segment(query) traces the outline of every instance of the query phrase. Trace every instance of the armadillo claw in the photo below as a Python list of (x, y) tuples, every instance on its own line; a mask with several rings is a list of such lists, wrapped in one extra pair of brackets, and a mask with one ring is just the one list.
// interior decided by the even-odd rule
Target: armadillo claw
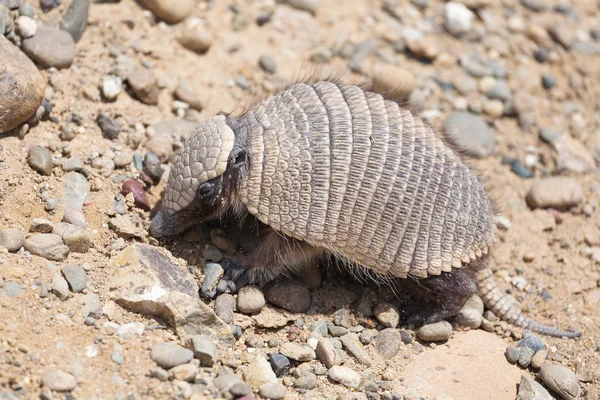
[(400, 313), (401, 317), (405, 324), (409, 325), (420, 326), (437, 322), (449, 317), (450, 316), (447, 311), (432, 304), (418, 304), (416, 305), (408, 305), (401, 308)]
[(232, 260), (226, 260), (220, 263), (225, 272), (224, 279), (234, 282), (237, 290), (241, 289), (241, 288), (250, 284), (262, 288), (268, 283), (266, 279), (263, 279), (262, 274), (254, 274), (252, 268), (246, 266), (242, 261)]

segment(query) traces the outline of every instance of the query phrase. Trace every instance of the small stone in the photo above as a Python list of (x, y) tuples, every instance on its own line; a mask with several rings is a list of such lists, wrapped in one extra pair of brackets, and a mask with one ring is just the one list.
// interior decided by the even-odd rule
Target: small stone
[(398, 309), (392, 305), (384, 302), (380, 302), (374, 309), (374, 314), (380, 323), (389, 328), (394, 328), (398, 325), (400, 317), (399, 314)]
[(557, 82), (555, 77), (551, 75), (547, 75), (545, 73), (542, 77), (542, 86), (546, 89), (550, 89), (557, 85), (556, 84)]
[(362, 343), (366, 345), (370, 344), (376, 337), (377, 335), (377, 331), (373, 329), (367, 329), (360, 333), (359, 338), (361, 342)]
[(52, 156), (49, 150), (39, 146), (34, 146), (29, 149), (27, 161), (31, 168), (32, 168), (41, 174), (47, 176), (51, 175), (53, 169), (53, 165)]
[(413, 73), (406, 69), (392, 65), (380, 65), (376, 67), (373, 73), (373, 83), (376, 88), (393, 93), (398, 93), (398, 96), (408, 96), (417, 86), (416, 78)]
[(115, 153), (115, 157), (113, 160), (114, 163), (116, 168), (123, 168), (131, 164), (133, 160), (133, 154), (127, 151), (118, 151), (116, 152)]
[(201, 290), (202, 295), (207, 298), (213, 298), (216, 294), (216, 287), (219, 281), (223, 275), (224, 271), (220, 264), (214, 263), (206, 263), (204, 269), (204, 281)]
[(60, 30), (44, 27), (38, 27), (36, 34), (30, 38), (24, 39), (22, 43), (22, 49), (25, 54), (42, 67), (47, 68), (53, 67), (61, 69), (70, 67), (75, 56), (75, 43), (69, 33)]
[(128, 82), (135, 96), (142, 102), (150, 105), (154, 105), (158, 104), (159, 89), (157, 80), (152, 71), (145, 69), (141, 69), (135, 71), (129, 75)]
[(193, 382), (198, 371), (197, 365), (190, 363), (179, 365), (174, 367), (169, 370), (169, 376), (173, 378), (171, 379), (188, 382)]
[(334, 366), (329, 370), (328, 375), (333, 381), (340, 383), (345, 386), (354, 389), (358, 389), (361, 382), (361, 378), (360, 374), (348, 367), (342, 366)]
[(277, 378), (269, 363), (262, 355), (257, 355), (254, 359), (245, 369), (242, 373), (243, 380), (254, 390), (257, 390), (265, 384), (271, 382), (276, 382)]
[(323, 320), (317, 320), (310, 328), (311, 332), (315, 332), (320, 334), (322, 336), (327, 336), (328, 332), (328, 328), (327, 321)]
[(347, 334), (348, 333), (348, 329), (344, 327), (331, 325), (333, 326), (331, 326), (328, 327), (329, 332), (331, 336), (336, 337), (340, 337)]
[(82, 291), (86, 287), (87, 283), (87, 275), (85, 271), (81, 266), (72, 264), (67, 264), (62, 268), (62, 272), (64, 276), (67, 281), (72, 292), (77, 293)]
[(545, 63), (549, 58), (550, 53), (548, 49), (544, 48), (539, 48), (541, 49), (537, 49), (534, 53), (534, 57), (537, 62), (541, 63)]
[(449, 322), (445, 321), (441, 321), (431, 324), (425, 325), (418, 330), (418, 336), (420, 340), (425, 341), (444, 341), (450, 338), (452, 331), (452, 326)]
[(293, 313), (304, 313), (310, 308), (311, 298), (308, 288), (297, 281), (293, 280), (287, 280), (271, 287), (266, 291), (265, 296), (268, 302), (280, 308), (282, 308)]
[(574, 178), (560, 177), (549, 177), (534, 182), (526, 197), (527, 203), (531, 208), (551, 208), (559, 210), (564, 210), (577, 205), (583, 201), (584, 197), (583, 190), (579, 183)]
[(124, 362), (124, 356), (120, 353), (115, 351), (111, 353), (111, 360), (115, 363), (119, 365), (122, 365)]
[(236, 300), (232, 295), (228, 294), (221, 294), (216, 298), (214, 308), (215, 306), (215, 312), (218, 317), (222, 319), (225, 323), (229, 323), (233, 321), (235, 306), (236, 308)]
[(173, 343), (162, 342), (154, 345), (151, 351), (151, 357), (161, 368), (169, 369), (182, 364), (188, 363), (193, 359), (194, 353), (190, 350)]
[(18, 10), (20, 16), (25, 16), (33, 18), (34, 16), (34, 10), (32, 5), (25, 3), (23, 3), (19, 5)]
[(186, 346), (194, 352), (194, 357), (199, 360), (201, 365), (204, 366), (209, 367), (213, 366), (217, 359), (217, 349), (213, 341), (209, 337), (202, 335), (197, 335), (187, 340)]
[(456, 321), (459, 325), (473, 329), (478, 329), (481, 325), (483, 318), (481, 313), (477, 310), (473, 308), (469, 307), (463, 307), (459, 312), (456, 317)]
[(152, 376), (160, 380), (161, 381), (167, 381), (169, 378), (169, 373), (165, 370), (162, 368), (153, 368), (151, 372)]
[(562, 135), (559, 131), (552, 127), (541, 127), (539, 130), (539, 136), (544, 142), (548, 143), (552, 143), (556, 141)]
[(504, 105), (502, 101), (498, 100), (492, 100), (486, 99), (483, 104), (483, 109), (484, 113), (491, 117), (496, 118), (497, 118), (501, 117), (504, 113)]
[(299, 389), (310, 390), (311, 390), (317, 387), (317, 378), (315, 374), (313, 373), (307, 373), (307, 374), (299, 377), (295, 379), (293, 384), (295, 388)]
[(546, 360), (548, 355), (548, 351), (546, 350), (538, 350), (533, 356), (530, 364), (533, 368), (538, 369), (541, 367)]
[(444, 13), (444, 26), (451, 34), (458, 37), (470, 31), (472, 26), (472, 21), (475, 14), (462, 4), (454, 2), (449, 2), (445, 4)]
[(239, 312), (246, 314), (251, 314), (260, 312), (266, 303), (265, 298), (262, 291), (256, 287), (251, 285), (242, 287), (238, 293), (237, 300), (237, 308)]
[(283, 355), (278, 353), (269, 353), (269, 362), (272, 368), (277, 377), (285, 376), (289, 372), (291, 365), (289, 359)]
[(140, 3), (147, 8), (158, 18), (170, 24), (175, 24), (181, 21), (190, 15), (196, 6), (198, 2), (197, 0), (180, 0), (176, 1), (170, 0), (140, 0)]
[(111, 117), (105, 113), (101, 111), (97, 116), (96, 121), (101, 130), (105, 137), (109, 139), (113, 140), (117, 139), (119, 134), (121, 130), (121, 124)]
[(266, 72), (270, 74), (272, 74), (276, 72), (276, 65), (275, 61), (273, 57), (269, 55), (264, 55), (260, 57), (259, 62), (260, 67)]
[(157, 132), (150, 137), (150, 138), (144, 145), (148, 150), (158, 156), (159, 160), (162, 162), (167, 162), (173, 153), (173, 138), (170, 134), (162, 132)]
[(77, 157), (70, 157), (70, 158), (64, 161), (62, 165), (62, 167), (63, 171), (68, 172), (77, 171), (81, 171), (83, 168), (83, 163), (81, 159)]
[(183, 28), (179, 30), (176, 37), (179, 43), (184, 47), (194, 52), (202, 54), (208, 51), (213, 41), (213, 35), (207, 28), (202, 20), (197, 18), (193, 18), (189, 22), (185, 24)]
[(150, 210), (150, 205), (146, 195), (146, 193), (141, 184), (136, 180), (128, 179), (123, 182), (121, 192), (125, 197), (130, 193), (132, 193), (134, 197), (134, 204), (139, 208), (146, 210)]
[(316, 13), (318, 9), (320, 4), (320, 0), (288, 0), (288, 4), (292, 5), (291, 6), (300, 10), (307, 11), (314, 14)]
[(201, 112), (204, 107), (203, 103), (200, 98), (191, 88), (185, 81), (180, 81), (174, 93), (175, 98), (186, 103), (193, 109)]
[(330, 340), (326, 338), (322, 338), (318, 340), (316, 350), (316, 354), (318, 358), (325, 366), (329, 368), (340, 363), (340, 360), (337, 353)]
[(519, 384), (519, 388), (516, 400), (552, 400), (552, 397), (544, 387), (537, 382), (523, 375)]
[(63, 300), (69, 297), (70, 292), (69, 291), (69, 287), (67, 282), (61, 274), (55, 273), (52, 278), (52, 283), (51, 290), (59, 299)]
[(264, 398), (269, 399), (275, 400), (282, 399), (286, 396), (286, 389), (282, 385), (277, 382), (268, 382), (260, 387), (259, 391), (259, 395)]
[(388, 328), (379, 332), (377, 336), (374, 341), (375, 348), (380, 355), (384, 360), (389, 360), (396, 356), (400, 351), (402, 344), (402, 338), (400, 332), (397, 330), (392, 328)]
[(51, 390), (59, 392), (69, 392), (76, 388), (77, 383), (76, 379), (72, 374), (65, 372), (61, 370), (51, 370), (44, 373), (42, 378), (43, 384)]
[(562, 135), (557, 140), (552, 143), (558, 154), (556, 162), (556, 170), (563, 172), (570, 172), (578, 174), (585, 174), (596, 170), (596, 161), (586, 146), (581, 141), (577, 140), (569, 135)]
[(14, 282), (9, 282), (4, 285), (3, 289), (4, 293), (7, 297), (15, 297), (17, 296), (22, 292), (23, 288), (21, 284)]
[(578, 398), (580, 390), (579, 382), (577, 376), (570, 370), (564, 367), (547, 363), (544, 363), (540, 369), (540, 377), (545, 384), (555, 393), (559, 395), (562, 399), (569, 400), (574, 400)]
[(86, 253), (92, 245), (92, 240), (88, 231), (84, 228), (72, 224), (61, 222), (53, 224), (53, 228), (52, 233), (60, 235), (64, 243), (71, 252)]
[(34, 36), (37, 31), (37, 22), (33, 18), (25, 16), (20, 16), (16, 21), (16, 28), (17, 32), (21, 38), (26, 39)]
[(128, 340), (133, 338), (137, 336), (141, 336), (145, 330), (145, 326), (139, 322), (131, 322), (133, 323), (122, 324), (117, 328), (116, 333), (118, 337), (124, 340)]
[(70, 249), (64, 244), (62, 239), (59, 235), (53, 234), (45, 234), (41, 233), (39, 234), (35, 234), (26, 239), (24, 245), (25, 249), (32, 254), (54, 261), (61, 261), (67, 258)]
[(10, 228), (8, 229), (0, 230), (0, 246), (6, 249), (10, 252), (15, 252), (19, 250), (24, 244), (25, 240), (25, 236), (23, 232), (19, 229), (15, 228)]
[(530, 334), (526, 336), (519, 342), (519, 347), (525, 347), (529, 348), (535, 352), (546, 349), (546, 347), (540, 338), (533, 334)]
[(60, 26), (61, 30), (68, 32), (76, 43), (80, 40), (87, 26), (90, 2), (90, 0), (73, 0), (63, 16)]
[(444, 121), (444, 128), (448, 133), (448, 137), (451, 142), (466, 152), (476, 157), (485, 157), (491, 154), (495, 148), (495, 137), (485, 121), (480, 117), (474, 114), (467, 112), (457, 111), (450, 114)]
[(340, 338), (341, 342), (351, 355), (352, 354), (362, 365), (371, 365), (372, 361), (367, 351), (361, 343), (356, 334), (352, 333), (348, 333)]
[(541, 12), (545, 10), (546, 10), (546, 6), (542, 1), (538, 0), (521, 0), (521, 4), (525, 7), (533, 11), (537, 12)]
[(508, 346), (505, 352), (505, 355), (510, 364), (515, 364), (519, 360), (521, 351), (520, 348), (514, 347), (516, 346)]
[(120, 77), (112, 74), (102, 76), (102, 83), (101, 88), (102, 94), (106, 100), (110, 101), (114, 101), (118, 96), (121, 92), (122, 88), (122, 81)]
[(279, 353), (287, 357), (287, 358), (303, 362), (310, 361), (316, 358), (315, 351), (310, 348), (311, 347), (301, 345), (294, 343), (288, 342), (280, 346)]

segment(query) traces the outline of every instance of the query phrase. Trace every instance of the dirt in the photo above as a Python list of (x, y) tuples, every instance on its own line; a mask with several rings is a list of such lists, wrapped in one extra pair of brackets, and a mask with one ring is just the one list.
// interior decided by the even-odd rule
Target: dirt
[[(151, 14), (132, 0), (91, 4), (88, 27), (79, 44), (73, 66), (54, 73), (53, 120), (40, 121), (21, 139), (15, 134), (0, 136), (0, 229), (17, 227), (27, 233), (32, 219), (42, 217), (58, 223), (62, 218), (62, 169), (56, 166), (52, 176), (43, 177), (26, 164), (27, 149), (34, 144), (52, 148), (58, 156), (64, 144), (85, 162), (108, 151), (125, 150), (143, 154), (144, 148), (135, 144), (136, 123), (146, 125), (177, 118), (172, 110), (173, 92), (180, 78), (186, 80), (203, 101), (202, 120), (220, 111), (232, 112), (280, 84), (299, 77), (317, 67), (336, 71), (348, 62), (337, 56), (322, 66), (308, 62), (314, 51), (328, 46), (398, 35), (397, 21), (381, 10), (380, 1), (323, 1), (316, 16), (278, 4), (272, 21), (261, 27), (254, 22), (264, 6), (274, 8), (273, 1), (216, 1), (210, 10), (204, 3), (195, 8), (193, 16), (206, 18), (215, 40), (207, 53), (200, 55), (183, 48), (174, 37), (178, 28), (155, 22)], [(107, 333), (101, 325), (110, 319), (105, 315), (99, 317), (100, 329), (85, 325), (81, 310), (84, 293), (96, 293), (105, 305), (112, 295), (106, 284), (106, 265), (117, 252), (110, 247), (119, 238), (107, 224), (122, 183), (115, 176), (135, 176), (133, 169), (118, 169), (105, 177), (88, 165), (93, 194), (83, 210), (94, 245), (86, 254), (70, 253), (67, 262), (84, 266), (88, 272), (87, 289), (63, 301), (45, 291), (51, 285), (52, 271), (64, 265), (20, 251), (14, 254), (0, 251), (0, 282), (19, 282), (24, 291), (14, 298), (0, 293), (0, 397), (38, 398), (44, 389), (41, 378), (48, 369), (59, 369), (75, 374), (79, 385), (69, 394), (54, 393), (52, 398), (105, 399), (136, 393), (140, 398), (176, 398), (182, 387), (175, 382), (161, 382), (149, 374), (156, 365), (150, 358), (150, 347), (160, 341), (177, 341), (175, 333), (162, 321), (117, 308), (110, 318), (117, 323), (141, 322), (147, 327), (143, 334), (126, 340)], [(532, 145), (551, 171), (556, 151), (539, 139), (536, 131), (519, 128), (516, 118), (504, 117), (491, 122), (498, 145), (491, 156), (471, 162), (485, 180), (491, 194), (512, 226), (499, 231), (500, 240), (492, 251), (493, 268), (500, 286), (513, 294), (530, 317), (545, 324), (583, 331), (583, 336), (576, 340), (542, 337), (550, 350), (549, 361), (576, 370), (591, 370), (591, 381), (581, 382), (583, 398), (595, 399), (600, 389), (600, 261), (587, 256), (586, 248), (600, 249), (599, 173), (568, 173), (584, 187), (584, 202), (560, 214), (560, 225), (551, 211), (529, 209), (524, 198), (533, 180), (517, 176), (502, 161), (506, 156), (522, 159)], [(503, 350), (521, 336), (522, 330), (498, 323), (495, 333), (457, 329), (447, 343), (435, 347), (424, 343), (422, 349), (405, 346), (391, 364), (380, 360), (371, 368), (377, 382), (387, 368), (393, 371), (388, 389), (394, 393), (405, 393), (409, 387), (428, 400), (443, 395), (456, 399), (514, 399), (521, 374), (533, 376), (536, 371), (519, 369), (505, 360)], [(501, 59), (512, 74), (519, 69), (531, 73), (527, 90), (537, 101), (533, 110), (540, 126), (555, 125), (567, 130), (568, 118), (562, 114), (565, 100), (574, 100), (582, 105), (587, 124), (577, 138), (591, 150), (598, 121), (600, 58), (558, 50), (561, 61), (545, 64), (519, 60), (533, 45), (523, 34), (514, 34), (510, 55)], [(150, 64), (161, 86), (158, 106), (145, 105), (124, 90), (114, 103), (91, 98), (114, 60), (113, 53), (127, 53), (140, 64)], [(456, 64), (425, 63), (405, 53), (395, 53), (388, 42), (379, 39), (379, 51), (415, 74), (418, 82), (433, 90), (423, 106), (441, 120), (452, 108), (444, 92), (430, 80), (432, 76), (448, 82), (462, 69)], [(312, 307), (306, 315), (293, 316), (294, 326), (305, 339), (312, 321), (331, 318), (333, 312), (357, 299), (359, 284), (333, 278), (312, 291)], [(202, 226), (201, 240), (193, 243), (180, 238), (165, 244), (144, 236), (139, 240), (165, 246), (202, 279), (204, 235), (212, 228)], [(271, 337), (290, 341), (290, 326), (272, 331), (251, 326), (233, 349), (220, 349), (221, 355), (236, 354), (240, 372), (251, 355), (243, 339), (253, 333), (266, 342)], [(517, 1), (507, 0), (485, 7), (501, 18), (504, 11), (513, 9), (527, 23), (546, 24), (566, 18), (555, 12), (535, 13), (525, 10)], [(348, 389), (320, 375), (318, 388), (301, 394), (288, 386), (288, 396), (334, 398)], [(591, 1), (572, 4), (581, 20), (575, 26), (585, 30), (599, 25), (600, 5)], [(434, 34), (439, 47), (452, 58), (479, 44), (455, 38), (445, 32)], [(94, 118), (102, 110), (124, 124), (117, 141), (104, 138)], [(81, 131), (70, 143), (59, 140), (61, 127), (74, 112), (82, 119)], [(59, 201), (56, 210), (49, 214), (35, 192), (43, 186)], [(232, 4), (236, 4), (249, 22), (243, 31), (232, 30)], [(265, 74), (257, 63), (262, 54), (272, 54), (277, 66), (276, 75)], [(541, 73), (551, 73), (558, 79), (558, 88), (550, 94), (539, 85)], [(156, 204), (164, 187), (164, 181), (148, 190), (149, 202)], [(582, 88), (570, 88), (569, 75), (584, 70)], [(429, 1), (428, 15), (439, 15), (444, 2)], [(150, 213), (138, 209), (129, 212), (139, 215), (146, 229)], [(125, 356), (123, 366), (110, 360), (114, 350)], [(248, 91), (233, 82), (241, 74), (250, 84)], [(347, 363), (360, 373), (368, 369), (351, 359)], [(243, 233), (235, 236), (239, 246), (250, 246)], [(514, 277), (524, 277), (524, 289), (513, 286)], [(206, 376), (216, 373), (221, 366), (200, 369)], [(515, 78), (510, 87), (521, 85)], [(542, 177), (542, 166), (535, 173)]]

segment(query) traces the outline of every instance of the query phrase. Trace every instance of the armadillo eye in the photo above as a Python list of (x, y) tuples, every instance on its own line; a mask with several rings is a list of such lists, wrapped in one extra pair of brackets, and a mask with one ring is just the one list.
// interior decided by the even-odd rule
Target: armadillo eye
[(214, 188), (214, 184), (210, 182), (205, 182), (199, 186), (197, 190), (197, 194), (201, 197), (205, 197), (209, 195), (213, 192)]

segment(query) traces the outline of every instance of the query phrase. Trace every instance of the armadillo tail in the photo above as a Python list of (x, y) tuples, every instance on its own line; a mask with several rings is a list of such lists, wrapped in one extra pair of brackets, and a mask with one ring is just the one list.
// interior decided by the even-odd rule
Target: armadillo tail
[(527, 329), (542, 334), (555, 337), (561, 337), (576, 338), (581, 336), (582, 332), (567, 331), (554, 328), (535, 322), (523, 314), (517, 307), (513, 299), (508, 295), (501, 292), (497, 286), (491, 271), (489, 268), (483, 268), (476, 272), (476, 279), (477, 291), (485, 306), (489, 309), (499, 318), (513, 325)]

